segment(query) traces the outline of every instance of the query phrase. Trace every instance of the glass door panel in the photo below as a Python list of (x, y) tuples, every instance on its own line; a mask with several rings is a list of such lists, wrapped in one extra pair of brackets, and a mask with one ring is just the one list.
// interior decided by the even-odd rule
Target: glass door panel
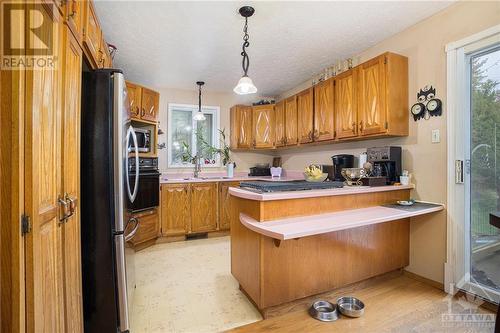
[(465, 166), (470, 169), (469, 203), (470, 233), (465, 237), (470, 237), (469, 256), (469, 269), (470, 283), (483, 291), (489, 291), (497, 295), (500, 291), (500, 229), (489, 224), (490, 214), (500, 211), (500, 82), (500, 46), (471, 56), (469, 65), (470, 78), (470, 162)]

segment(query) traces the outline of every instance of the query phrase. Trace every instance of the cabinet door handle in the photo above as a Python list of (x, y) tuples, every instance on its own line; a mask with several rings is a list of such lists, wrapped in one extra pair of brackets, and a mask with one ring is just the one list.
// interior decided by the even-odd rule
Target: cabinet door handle
[(65, 199), (65, 198), (60, 196), (58, 199), (59, 211), (59, 222), (63, 224), (70, 215), (69, 210), (69, 204)]
[(145, 114), (145, 109), (143, 108), (141, 108), (141, 116), (144, 116)]
[(353, 122), (352, 125), (352, 131), (354, 135), (356, 132), (356, 122)]
[(71, 12), (68, 16), (71, 18), (73, 18), (75, 16), (76, 12), (76, 0), (72, 0), (71, 8)]
[(359, 131), (362, 132), (363, 132), (363, 121), (360, 121), (359, 126)]

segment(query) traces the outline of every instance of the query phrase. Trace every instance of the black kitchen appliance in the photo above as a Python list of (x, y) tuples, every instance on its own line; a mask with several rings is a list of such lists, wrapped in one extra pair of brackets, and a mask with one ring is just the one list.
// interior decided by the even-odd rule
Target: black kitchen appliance
[[(132, 203), (128, 197), (127, 200), (127, 207), (129, 211), (136, 212), (159, 206), (159, 179), (161, 174), (158, 170), (158, 158), (140, 158), (139, 160), (139, 186), (135, 200)], [(135, 158), (129, 158), (129, 181), (132, 188), (135, 186), (135, 170), (136, 172)]]
[[(132, 239), (139, 227), (138, 219), (128, 218), (127, 201), (135, 205), (139, 189), (143, 186), (139, 168), (128, 166), (140, 164), (137, 138), (133, 127), (128, 119), (129, 104), (124, 76), (120, 70), (104, 69), (83, 73), (82, 89), (81, 154), (81, 238), (84, 332), (130, 332), (129, 312), (135, 283), (133, 260), (135, 252), (126, 244)], [(132, 148), (130, 154), (128, 150), (130, 141)], [(128, 159), (133, 156), (132, 162)]]
[(270, 168), (268, 167), (250, 167), (250, 173), (247, 175), (252, 176), (271, 176)]
[(339, 154), (341, 155), (336, 155), (332, 156), (333, 166), (334, 172), (333, 170), (334, 181), (343, 181), (345, 180), (340, 171), (344, 168), (352, 168), (354, 164), (354, 157), (353, 155), (343, 154)]
[(402, 151), (401, 147), (395, 146), (386, 146), (384, 147), (376, 147), (367, 149), (367, 159), (373, 166), (373, 170), (380, 170), (380, 174), (375, 176), (387, 177), (387, 184), (391, 185), (399, 181), (399, 176), (401, 175), (402, 167)]

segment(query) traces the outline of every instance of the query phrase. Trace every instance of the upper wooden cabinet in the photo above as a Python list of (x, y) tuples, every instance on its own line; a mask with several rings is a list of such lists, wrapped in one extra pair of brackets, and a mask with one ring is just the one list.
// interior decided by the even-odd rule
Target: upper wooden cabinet
[(334, 117), (334, 112), (335, 108), (334, 101), (334, 78), (321, 82), (314, 87), (314, 131), (313, 136), (315, 141), (333, 140), (335, 138)]
[(162, 236), (175, 236), (187, 234), (190, 230), (191, 224), (191, 199), (190, 184), (165, 184), (161, 186), (161, 209), (162, 215), (161, 220)]
[(215, 231), (217, 227), (217, 183), (193, 183), (191, 186), (191, 232), (195, 233), (200, 232), (204, 232)]
[(298, 126), (297, 121), (298, 123), (297, 110), (297, 99), (295, 95), (291, 97), (286, 99), (285, 102), (285, 145), (296, 145), (298, 142)]
[(130, 111), (130, 118), (138, 120), (144, 120), (154, 122), (158, 121), (159, 115), (159, 93), (147, 88), (141, 86), (137, 84), (128, 81), (126, 82), (127, 88), (127, 92), (129, 103)]
[(70, 0), (65, 2), (64, 3), (64, 10), (65, 22), (69, 28), (71, 32), (80, 46), (82, 46), (83, 40), (83, 36), (85, 17), (84, 18), (86, 2), (78, 0)]
[(274, 134), (275, 130), (274, 111), (274, 104), (270, 104), (268, 105), (264, 105), (254, 106), (252, 109), (252, 117), (253, 139), (253, 148), (274, 148)]
[(92, 68), (99, 68), (99, 60), (101, 59), (100, 52), (102, 33), (97, 16), (95, 12), (95, 9), (92, 1), (84, 1), (84, 18), (83, 39), (83, 43), (84, 51), (90, 64)]
[(384, 55), (360, 65), (357, 69), (358, 87), (357, 91), (358, 95), (358, 130), (360, 135), (365, 135), (378, 134), (386, 132), (387, 118), (387, 110), (385, 106), (386, 100), (386, 75), (385, 71), (386, 60), (386, 56)]
[(286, 141), (285, 130), (285, 102), (283, 101), (279, 101), (281, 102), (276, 103), (274, 108), (275, 110), (275, 145), (276, 147), (280, 147), (284, 146)]
[(109, 52), (109, 48), (107, 43), (104, 38), (101, 38), (100, 50), (99, 55), (100, 56), (99, 63), (99, 67), (102, 68), (112, 68), (112, 61), (111, 56)]
[[(291, 146), (316, 142), (328, 142), (374, 138), (393, 136), (407, 136), (409, 123), (408, 104), (408, 59), (403, 56), (387, 52), (338, 75), (277, 103), (275, 107), (275, 117), (272, 126), (275, 130), (275, 147)], [(266, 127), (259, 123), (259, 127), (254, 134), (259, 135)], [(236, 124), (240, 124), (239, 119), (233, 119)], [(258, 119), (255, 114), (253, 127)], [(238, 148), (250, 148), (251, 146), (241, 146)], [(239, 133), (235, 133), (235, 139), (238, 138)], [(261, 141), (258, 137), (254, 142)]]
[(240, 105), (235, 105), (230, 110), (230, 119), (231, 117), (230, 126), (231, 126), (230, 130), (231, 148), (252, 148), (253, 144), (252, 132), (252, 107), (248, 106)]
[(314, 106), (314, 102), (313, 98), (314, 94), (314, 90), (312, 87), (297, 94), (297, 103), (298, 125), (298, 135), (299, 143), (309, 143), (313, 141), (313, 128)]
[(341, 139), (355, 137), (357, 136), (357, 103), (355, 91), (356, 87), (355, 70), (350, 70), (335, 77), (335, 121), (337, 138)]

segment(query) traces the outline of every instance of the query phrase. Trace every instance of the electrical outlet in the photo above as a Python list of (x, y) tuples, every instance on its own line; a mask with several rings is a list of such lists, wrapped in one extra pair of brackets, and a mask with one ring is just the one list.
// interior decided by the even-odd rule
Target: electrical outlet
[(432, 130), (431, 141), (433, 143), (439, 143), (440, 141), (440, 130), (438, 129), (434, 129), (436, 130)]

